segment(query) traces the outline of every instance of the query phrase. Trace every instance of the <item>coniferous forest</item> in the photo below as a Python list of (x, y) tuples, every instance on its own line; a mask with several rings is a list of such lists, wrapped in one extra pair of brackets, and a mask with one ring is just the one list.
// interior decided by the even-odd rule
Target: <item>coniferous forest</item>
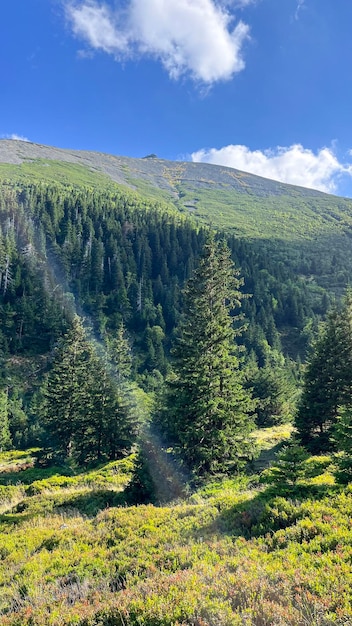
[(172, 207), (121, 187), (32, 180), (3, 180), (0, 186), (0, 558), (0, 613), (3, 626), (67, 625), (90, 626), (215, 626), (344, 626), (352, 623), (351, 567), (352, 385), (352, 301), (340, 255), (330, 249), (317, 267), (317, 252), (304, 245), (281, 248), (269, 240), (243, 238), (227, 230), (209, 227)]

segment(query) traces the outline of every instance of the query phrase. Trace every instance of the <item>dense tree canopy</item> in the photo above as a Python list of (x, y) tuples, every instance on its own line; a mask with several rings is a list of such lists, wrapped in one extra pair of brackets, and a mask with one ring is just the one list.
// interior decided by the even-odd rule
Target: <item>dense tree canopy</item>
[[(0, 346), (8, 353), (44, 352), (51, 348), (66, 326), (67, 312), (70, 308), (70, 292), (76, 301), (92, 319), (96, 330), (102, 333), (115, 331), (123, 321), (134, 339), (139, 373), (166, 372), (165, 355), (168, 351), (170, 337), (178, 321), (182, 305), (180, 294), (185, 280), (191, 275), (206, 236), (206, 229), (197, 227), (192, 221), (161, 206), (117, 188), (113, 191), (66, 185), (28, 182), (19, 186), (6, 184), (0, 186)], [(328, 304), (327, 295), (321, 288), (299, 278), (300, 274), (310, 274), (310, 260), (294, 252), (285, 264), (275, 257), (275, 250), (268, 251), (264, 242), (249, 242), (230, 235), (228, 242), (232, 257), (243, 273), (247, 291), (254, 296), (242, 303), (249, 326), (242, 340), (248, 348), (255, 350), (260, 367), (266, 363), (266, 344), (281, 351), (280, 330), (289, 338), (284, 347), (294, 356), (304, 353), (306, 338), (301, 332), (308, 318), (323, 314)], [(332, 271), (325, 258), (320, 268), (323, 273)], [(165, 331), (162, 340), (159, 330), (152, 330), (156, 326)], [(335, 258), (336, 271), (341, 269)]]
[[(208, 231), (185, 216), (119, 187), (103, 188), (28, 180), (19, 182), (9, 181), (0, 184), (0, 351), (5, 361), (48, 355), (69, 326), (72, 311), (77, 310), (90, 319), (96, 336), (109, 347), (110, 359), (104, 393), (108, 398), (115, 364), (119, 410), (121, 414), (126, 406), (121, 391), (125, 368), (146, 391), (157, 392), (169, 370), (170, 345), (184, 308), (182, 289), (196, 265)], [(245, 241), (232, 235), (227, 237), (232, 259), (245, 277), (246, 291), (252, 295), (242, 301), (242, 310), (248, 322), (247, 327), (238, 341), (251, 354), (256, 365), (255, 375), (246, 381), (247, 387), (256, 389), (258, 424), (277, 422), (287, 415), (286, 371), (280, 365), (272, 372), (272, 355), (285, 353), (295, 357), (304, 353), (307, 338), (313, 333), (319, 316), (323, 315), (328, 304), (327, 294), (319, 285), (301, 278), (310, 276), (312, 265), (304, 250), (287, 250), (288, 263), (282, 261), (286, 252), (275, 250), (275, 243), (260, 241)], [(37, 445), (42, 427), (41, 415), (31, 398), (34, 389), (31, 378), (26, 383), (22, 378), (19, 388), (10, 381), (7, 403), (7, 415), (3, 419), (5, 437), (8, 423), (11, 445)], [(121, 433), (110, 446), (102, 434), (107, 423), (108, 402), (88, 394), (90, 405), (83, 408), (84, 420), (74, 422), (79, 434), (74, 446), (76, 458), (87, 459), (91, 448), (97, 457), (114, 455), (124, 438)], [(70, 425), (63, 420), (61, 428), (68, 428), (67, 436), (59, 435), (62, 454), (67, 454), (72, 448), (69, 435)], [(93, 352), (86, 357), (103, 382), (106, 366), (101, 372)], [(218, 355), (214, 349), (215, 358), (212, 369), (215, 390), (219, 379)], [(215, 394), (212, 405), (219, 416), (226, 401)], [(318, 268), (322, 273), (331, 271), (329, 258), (324, 258)], [(105, 414), (93, 420), (92, 405), (104, 408)], [(115, 339), (123, 337), (126, 329), (129, 339), (128, 346)], [(33, 371), (45, 371), (47, 356)], [(209, 332), (199, 314), (199, 331)], [(63, 368), (62, 379), (72, 384)], [(333, 266), (341, 270), (341, 262), (336, 259)], [(238, 371), (238, 365), (223, 369)], [(225, 450), (224, 454), (229, 463), (231, 455)], [(82, 365), (78, 358), (76, 376)], [(62, 401), (57, 384), (58, 401)]]

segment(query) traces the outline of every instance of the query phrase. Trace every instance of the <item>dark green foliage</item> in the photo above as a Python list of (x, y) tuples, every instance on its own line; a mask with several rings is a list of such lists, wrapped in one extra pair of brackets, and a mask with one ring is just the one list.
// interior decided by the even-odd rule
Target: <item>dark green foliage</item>
[(7, 450), (11, 448), (12, 443), (9, 425), (8, 412), (8, 390), (1, 390), (0, 393), (0, 451)]
[[(183, 307), (182, 287), (195, 266), (207, 232), (163, 205), (145, 199), (113, 185), (109, 187), (47, 182), (19, 182), (3, 183), (0, 190), (0, 346), (5, 356), (47, 353), (66, 329), (73, 310), (83, 311), (90, 319), (96, 335), (113, 344), (123, 322), (129, 337), (128, 344), (115, 359), (129, 359), (133, 348), (132, 376), (149, 391), (157, 391), (169, 369), (169, 351), (172, 337)], [(282, 349), (294, 357), (303, 356), (307, 337), (307, 319), (312, 318), (312, 329), (316, 325), (317, 317), (324, 314), (328, 301), (325, 291), (310, 280), (311, 262), (305, 251), (280, 250), (269, 242), (251, 242), (229, 237), (229, 245), (233, 259), (244, 273), (246, 290), (254, 296), (243, 300), (242, 307), (249, 326), (238, 340), (254, 354), (260, 368), (268, 366), (268, 357), (273, 351), (280, 354)], [(9, 429), (18, 446), (30, 441), (37, 443), (41, 431), (38, 422), (32, 414), (27, 424), (19, 425), (18, 412)], [(322, 273), (329, 274), (328, 260), (324, 259)], [(271, 409), (263, 406), (263, 412), (277, 416)], [(271, 399), (275, 400), (275, 385), (271, 385)], [(335, 260), (340, 270), (342, 262), (338, 253)], [(26, 411), (31, 399), (26, 396), (24, 406)], [(130, 364), (119, 362), (119, 371)], [(260, 390), (262, 405), (266, 402)]]
[(0, 320), (1, 324), (0, 339), (0, 346), (6, 354), (40, 353), (48, 350), (53, 342), (65, 326), (63, 310), (58, 308), (55, 299), (51, 296), (54, 288), (50, 278), (50, 272), (41, 253), (36, 250), (36, 239), (31, 218), (27, 215), (16, 194), (11, 189), (4, 189), (3, 194), (3, 201), (0, 213)]
[(352, 409), (350, 405), (339, 409), (338, 416), (333, 432), (333, 438), (340, 453), (336, 457), (337, 468), (336, 477), (338, 481), (343, 484), (346, 484), (352, 481)]
[[(114, 343), (124, 320), (133, 346), (134, 360), (133, 372), (148, 389), (157, 390), (168, 370), (168, 353), (171, 337), (182, 307), (181, 287), (195, 265), (206, 231), (196, 229), (193, 223), (158, 205), (114, 186), (67, 184), (26, 180), (2, 184), (0, 203), (0, 267), (1, 273), (0, 310), (1, 322), (0, 343), (5, 355), (47, 351), (55, 342), (67, 325), (67, 316), (74, 302), (71, 292), (75, 294), (76, 301), (91, 317), (96, 331)], [(258, 422), (276, 421), (286, 414), (282, 389), (285, 385), (279, 368), (269, 369), (268, 354), (281, 352), (281, 339), (285, 350), (296, 356), (303, 353), (308, 330), (307, 319), (312, 318), (310, 333), (316, 324), (316, 316), (323, 315), (329, 302), (327, 294), (311, 280), (311, 273), (319, 275), (320, 284), (327, 283), (332, 267), (328, 257), (311, 259), (307, 248), (281, 250), (271, 242), (251, 242), (229, 237), (229, 246), (236, 265), (241, 266), (246, 282), (246, 290), (254, 295), (241, 302), (249, 325), (239, 340), (254, 353), (260, 367), (253, 385), (258, 399)], [(11, 435), (19, 444), (22, 432), (27, 432), (31, 425), (25, 425), (25, 417), (16, 401), (10, 422)], [(130, 359), (129, 346), (125, 346), (117, 356), (119, 376), (124, 367), (120, 359)], [(334, 252), (333, 266), (341, 274), (343, 266), (341, 253)], [(89, 437), (98, 438), (93, 426), (87, 426), (86, 441), (89, 450)]]
[(143, 451), (139, 451), (135, 463), (131, 480), (124, 492), (126, 499), (126, 503), (130, 505), (155, 503), (155, 487), (149, 468), (148, 462)]
[(312, 354), (308, 363), (305, 376), (303, 392), (296, 419), (296, 425), (299, 437), (303, 445), (313, 452), (318, 452), (331, 449), (333, 445), (331, 436), (336, 422), (339, 408), (351, 404), (352, 396), (352, 297), (349, 291), (340, 309), (336, 308), (331, 311), (325, 325), (321, 328), (318, 336), (312, 347)]
[(132, 370), (132, 356), (130, 344), (126, 335), (126, 330), (124, 324), (121, 323), (115, 336), (107, 336), (107, 350), (110, 364), (112, 368), (115, 378), (120, 386), (123, 386), (124, 382), (130, 379)]
[[(123, 321), (133, 341), (137, 373), (158, 371), (165, 376), (171, 334), (178, 322), (182, 304), (180, 290), (194, 268), (207, 231), (197, 228), (194, 223), (156, 203), (113, 186), (91, 188), (45, 182), (3, 184), (0, 190), (0, 224), (4, 230), (0, 238), (0, 317), (1, 321), (0, 344), (7, 353), (45, 352), (55, 343), (67, 325), (66, 318), (76, 303), (91, 317), (96, 332), (103, 335), (115, 333)], [(305, 262), (305, 250), (299, 255), (295, 252), (283, 259), (284, 252), (269, 243), (244, 241), (232, 236), (229, 241), (233, 261), (242, 268), (247, 290), (254, 295), (242, 303), (249, 326), (242, 339), (247, 348), (254, 350), (260, 366), (264, 365), (267, 346), (281, 351), (280, 337), (285, 336), (284, 350), (294, 357), (303, 356), (307, 339), (299, 334), (310, 316), (324, 314), (328, 303), (325, 291), (310, 281), (310, 261)], [(154, 327), (161, 328), (165, 334), (162, 338)]]
[(54, 362), (44, 387), (44, 400), (42, 412), (49, 437), (49, 447), (55, 451), (55, 455), (64, 459), (72, 457), (78, 464), (99, 461), (103, 458), (115, 459), (124, 450), (130, 448), (134, 434), (128, 406), (120, 394), (110, 375), (108, 366), (97, 355), (85, 332), (80, 320), (77, 315), (73, 320), (72, 326), (60, 343), (55, 354)]
[[(184, 295), (184, 314), (173, 350), (173, 374), (168, 381), (164, 407), (161, 412), (160, 419), (161, 426), (168, 436), (173, 438), (187, 464), (199, 474), (238, 468), (248, 449), (246, 438), (252, 426), (251, 412), (254, 408), (249, 393), (243, 386), (243, 378), (239, 370), (239, 361), (234, 338), (240, 332), (238, 328), (239, 318), (232, 319), (229, 312), (240, 306), (241, 296), (239, 289), (242, 283), (229, 257), (229, 251), (225, 244), (208, 239), (198, 266), (187, 284)], [(233, 326), (235, 320), (237, 331)]]
[(93, 439), (96, 443), (97, 457), (107, 456), (111, 460), (117, 459), (125, 452), (129, 451), (136, 435), (137, 427), (137, 419), (134, 413), (133, 401), (130, 395), (126, 377), (123, 385), (121, 376), (112, 377), (109, 365), (105, 359), (95, 357), (93, 368), (93, 374), (95, 381), (93, 393), (93, 404), (91, 416)]
[(305, 448), (294, 442), (292, 445), (284, 447), (277, 455), (277, 459), (265, 476), (264, 481), (276, 487), (286, 489), (291, 486), (295, 486), (298, 480), (304, 476), (305, 472), (304, 463), (309, 456)]
[(91, 382), (89, 372), (93, 357), (93, 351), (85, 336), (85, 332), (79, 319), (75, 318), (71, 328), (62, 340), (56, 350), (53, 366), (48, 376), (44, 391), (44, 397), (43, 414), (47, 430), (54, 439), (56, 453), (64, 458), (72, 456), (74, 449), (74, 441), (80, 441), (80, 433), (76, 429), (82, 430), (86, 415), (91, 409), (92, 398), (89, 390)]
[(14, 447), (21, 449), (25, 448), (31, 440), (33, 432), (30, 432), (30, 425), (25, 411), (23, 407), (23, 402), (18, 390), (16, 388), (11, 390), (8, 397), (8, 418), (11, 437)]
[(268, 427), (291, 421), (294, 405), (293, 397), (294, 395), (294, 385), (289, 370), (282, 364), (271, 364), (267, 365), (262, 368), (255, 368), (248, 375), (246, 386), (252, 390), (253, 397), (256, 401), (256, 406), (255, 410), (256, 418), (256, 423), (258, 427)]

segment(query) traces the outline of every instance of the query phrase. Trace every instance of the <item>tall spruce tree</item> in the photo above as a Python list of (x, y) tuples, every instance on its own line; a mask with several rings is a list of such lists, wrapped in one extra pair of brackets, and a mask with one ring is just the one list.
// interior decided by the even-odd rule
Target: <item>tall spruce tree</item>
[(230, 312), (239, 307), (241, 300), (240, 286), (242, 282), (230, 258), (230, 254), (226, 245), (209, 238), (198, 266), (186, 286), (184, 293), (184, 314), (173, 350), (174, 361), (173, 372), (168, 381), (164, 407), (159, 416), (160, 424), (168, 436), (172, 437), (189, 467), (199, 474), (227, 471), (238, 467), (247, 450), (248, 445), (247, 436), (252, 427), (251, 411), (253, 407), (250, 393), (243, 388), (235, 337), (241, 330), (234, 330), (234, 322), (238, 325), (239, 317), (231, 317)]
[(82, 438), (86, 429), (85, 425), (92, 403), (90, 382), (90, 365), (93, 359), (93, 352), (92, 347), (87, 339), (80, 317), (75, 316), (70, 329), (61, 340), (56, 350), (52, 369), (49, 374), (43, 390), (44, 396), (43, 410), (46, 429), (49, 435), (49, 446), (55, 449), (57, 455), (64, 458), (71, 457), (75, 450), (75, 442), (78, 438), (82, 445)]
[(71, 328), (63, 338), (57, 349), (52, 369), (49, 374), (43, 391), (45, 399), (43, 409), (45, 426), (49, 435), (49, 447), (64, 459), (71, 457), (80, 465), (105, 458), (117, 458), (122, 449), (129, 448), (135, 435), (127, 402), (123, 399), (108, 365), (97, 353), (87, 336), (79, 317), (75, 315)]
[(109, 337), (106, 338), (106, 344), (109, 360), (112, 366), (115, 379), (120, 387), (123, 387), (125, 382), (130, 379), (132, 370), (132, 358), (131, 349), (123, 321), (119, 326), (115, 336), (111, 338)]
[(352, 402), (352, 293), (348, 292), (340, 308), (334, 308), (330, 313), (315, 342), (312, 347), (312, 353), (306, 369), (303, 391), (296, 418), (296, 425), (301, 443), (313, 452), (321, 452), (335, 447), (332, 435), (340, 407), (349, 406)]

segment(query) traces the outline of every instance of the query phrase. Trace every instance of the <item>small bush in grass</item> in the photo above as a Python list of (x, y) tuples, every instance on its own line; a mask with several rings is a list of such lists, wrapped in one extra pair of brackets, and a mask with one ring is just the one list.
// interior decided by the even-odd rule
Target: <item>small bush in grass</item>
[(293, 445), (284, 447), (283, 450), (278, 453), (277, 459), (269, 470), (263, 472), (262, 481), (279, 489), (296, 486), (298, 480), (305, 476), (305, 467), (304, 462), (308, 459), (309, 455), (303, 447), (295, 443)]
[(129, 504), (146, 504), (155, 502), (155, 486), (148, 468), (148, 464), (142, 452), (140, 452), (137, 456), (131, 482), (127, 487), (125, 491), (126, 501)]

